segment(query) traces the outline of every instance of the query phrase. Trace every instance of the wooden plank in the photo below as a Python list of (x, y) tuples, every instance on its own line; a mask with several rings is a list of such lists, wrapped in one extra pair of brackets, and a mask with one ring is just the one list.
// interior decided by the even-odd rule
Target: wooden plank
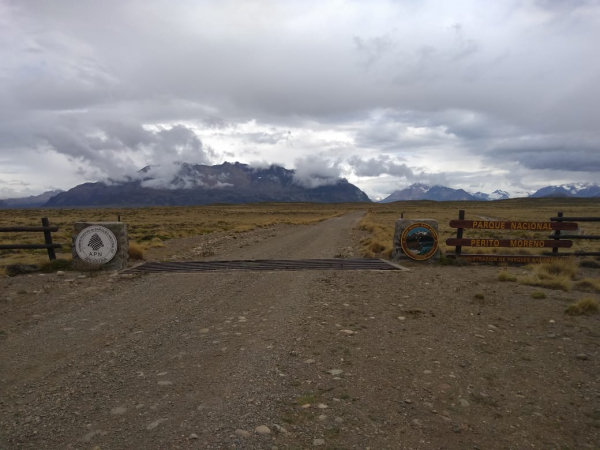
[[(600, 235), (569, 235), (561, 234), (559, 239), (574, 239), (593, 240), (600, 240)], [(550, 235), (547, 237), (553, 238), (557, 235)]]
[(548, 240), (526, 239), (470, 239), (466, 238), (464, 239), (450, 238), (446, 240), (446, 244), (450, 246), (484, 247), (489, 248), (505, 247), (510, 248), (550, 248), (554, 247), (567, 248), (572, 248), (572, 241), (562, 240)]
[(558, 217), (551, 217), (550, 220), (559, 222), (563, 221), (580, 222), (600, 222), (600, 217), (564, 217), (559, 215)]
[(562, 257), (544, 256), (520, 255), (490, 255), (472, 254), (468, 255), (462, 254), (464, 255), (457, 256), (457, 258), (473, 262), (490, 263), (499, 263), (522, 264), (527, 264), (542, 263), (560, 259)]
[(0, 232), (47, 232), (45, 231), (52, 232), (57, 232), (59, 229), (59, 227), (45, 227), (43, 226), (39, 227), (35, 227), (17, 226), (15, 227), (0, 227)]
[(463, 220), (451, 220), (449, 224), (450, 228), (456, 228), (479, 229), (505, 231), (541, 231), (564, 230), (578, 230), (578, 224), (573, 222), (520, 222), (498, 221), (485, 221)]
[(2, 244), (0, 246), (0, 250), (4, 250), (27, 249), (49, 249), (49, 248), (53, 249), (62, 248), (62, 244)]

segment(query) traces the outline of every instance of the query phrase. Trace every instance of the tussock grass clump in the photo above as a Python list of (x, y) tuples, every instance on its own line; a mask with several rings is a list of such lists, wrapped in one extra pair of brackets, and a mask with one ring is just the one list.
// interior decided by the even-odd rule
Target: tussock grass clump
[(150, 242), (145, 245), (146, 248), (161, 248), (165, 247), (165, 245), (162, 240), (158, 237), (155, 237), (151, 239)]
[(536, 291), (536, 292), (531, 293), (531, 298), (536, 299), (544, 299), (546, 298), (546, 294), (545, 293)]
[(556, 275), (542, 278), (533, 274), (532, 276), (519, 277), (518, 282), (525, 285), (541, 287), (549, 289), (559, 290), (566, 291), (570, 291), (571, 287), (571, 279), (564, 275)]
[(129, 253), (129, 258), (135, 260), (143, 260), (144, 258), (144, 248), (139, 244), (135, 242), (131, 241), (129, 243), (128, 255)]
[(587, 278), (576, 282), (575, 285), (575, 290), (585, 292), (600, 292), (600, 279), (595, 279)]
[(64, 259), (58, 259), (51, 261), (47, 261), (40, 264), (40, 270), (46, 273), (50, 273), (58, 271), (65, 271), (72, 270), (73, 266), (72, 260)]
[(386, 224), (373, 222), (373, 215), (370, 210), (359, 223), (359, 230), (370, 232), (370, 235), (360, 241), (363, 243), (363, 255), (368, 258), (382, 257), (390, 258), (393, 250), (393, 243), (394, 227)]
[(498, 275), (498, 280), (502, 282), (513, 282), (517, 281), (517, 277), (513, 274), (511, 273), (507, 270), (501, 270)]
[(574, 279), (578, 272), (579, 268), (577, 260), (574, 258), (559, 258), (550, 262), (539, 264), (534, 266), (534, 273), (542, 275), (548, 274), (551, 275), (563, 275), (567, 276), (571, 279)]
[(565, 310), (565, 313), (572, 315), (595, 314), (598, 313), (600, 308), (599, 303), (596, 299), (589, 297), (582, 299), (571, 305)]
[(537, 264), (532, 266), (530, 275), (518, 278), (518, 283), (527, 285), (565, 291), (570, 291), (572, 286), (572, 281), (576, 276), (578, 272), (578, 264), (575, 258), (561, 258), (547, 263)]

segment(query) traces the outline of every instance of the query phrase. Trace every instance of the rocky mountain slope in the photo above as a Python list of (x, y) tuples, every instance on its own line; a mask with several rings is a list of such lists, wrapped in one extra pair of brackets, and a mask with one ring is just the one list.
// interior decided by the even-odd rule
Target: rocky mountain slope
[(462, 189), (454, 189), (443, 186), (435, 186), (431, 187), (421, 183), (416, 183), (402, 190), (397, 190), (380, 202), (383, 203), (387, 203), (396, 201), (415, 200), (453, 201), (474, 200), (478, 200), (480, 199)]
[(548, 186), (540, 189), (530, 196), (532, 197), (576, 197), (581, 198), (600, 197), (600, 186), (595, 184), (585, 183), (576, 183), (574, 184), (567, 184), (556, 186)]
[(60, 194), (63, 190), (50, 190), (52, 191), (47, 191), (42, 194), (35, 196), (12, 198), (0, 200), (0, 208), (30, 208), (39, 207), (44, 205), (54, 196)]
[(141, 206), (198, 205), (220, 203), (287, 202), (308, 202), (325, 203), (348, 202), (370, 202), (368, 196), (358, 188), (342, 178), (329, 178), (316, 176), (300, 177), (293, 171), (274, 165), (267, 168), (255, 168), (239, 163), (227, 163), (211, 166), (182, 163), (172, 167), (147, 167), (141, 170), (136, 177), (123, 181), (87, 183), (75, 187), (50, 199), (45, 206), (52, 207), (93, 206)]

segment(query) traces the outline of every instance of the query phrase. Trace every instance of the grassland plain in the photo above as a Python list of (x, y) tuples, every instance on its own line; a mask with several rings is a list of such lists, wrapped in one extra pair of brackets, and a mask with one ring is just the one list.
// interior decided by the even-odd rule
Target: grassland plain
[[(547, 221), (559, 211), (568, 216), (600, 216), (600, 199), (513, 199), (504, 201), (484, 202), (451, 202), (411, 201), (386, 204), (335, 204), (277, 203), (175, 207), (118, 208), (95, 209), (54, 209), (0, 210), (0, 226), (38, 226), (42, 217), (49, 217), (51, 224), (60, 227), (60, 231), (53, 234), (53, 239), (64, 246), (58, 257), (69, 258), (74, 223), (81, 221), (115, 221), (119, 215), (128, 226), (130, 239), (145, 249), (163, 246), (163, 241), (217, 232), (240, 233), (279, 224), (301, 225), (315, 223), (353, 211), (368, 211), (360, 224), (363, 234), (361, 243), (364, 257), (390, 257), (395, 222), (403, 212), (405, 218), (431, 218), (438, 221), (441, 247), (447, 253), (452, 253), (454, 248), (445, 246), (445, 239), (456, 236), (456, 230), (449, 227), (449, 220), (457, 219), (460, 208), (466, 210), (466, 218), (473, 220), (496, 220)], [(0, 250), (0, 266), (18, 263), (33, 264), (47, 259), (45, 251)], [(465, 230), (465, 237), (482, 238), (517, 238), (546, 239), (549, 232), (499, 232), (491, 230)], [(41, 243), (44, 238), (39, 233), (0, 233), (0, 243)], [(542, 249), (486, 249), (464, 248), (465, 253), (533, 254), (542, 252)], [(573, 250), (587, 250), (600, 251), (600, 241), (574, 240)], [(581, 223), (578, 233), (600, 235), (600, 222)]]
[[(40, 226), (40, 217), (49, 217), (51, 225), (60, 227), (58, 232), (53, 234), (53, 241), (64, 246), (58, 254), (59, 258), (70, 258), (73, 224), (77, 222), (97, 222), (116, 221), (120, 214), (122, 222), (127, 223), (130, 240), (135, 241), (144, 249), (161, 246), (163, 241), (173, 239), (219, 232), (239, 233), (280, 224), (300, 225), (316, 223), (361, 208), (361, 204), (342, 204), (266, 203), (261, 204), (227, 205), (176, 207), (117, 208), (96, 209), (88, 208), (70, 209), (42, 209), (0, 210), (0, 227), (13, 226)], [(0, 250), (0, 266), (11, 264), (33, 264), (47, 260), (46, 250)], [(39, 233), (0, 233), (0, 244), (19, 243), (43, 243), (43, 235)]]

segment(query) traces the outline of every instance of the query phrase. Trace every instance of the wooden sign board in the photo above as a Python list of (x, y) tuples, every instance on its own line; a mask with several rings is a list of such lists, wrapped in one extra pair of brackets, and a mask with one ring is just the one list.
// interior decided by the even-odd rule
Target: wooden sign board
[(566, 240), (548, 240), (526, 239), (471, 239), (465, 238), (461, 239), (455, 238), (450, 238), (446, 240), (446, 244), (450, 246), (490, 247), (524, 248), (572, 248), (572, 241)]
[(453, 228), (480, 229), (490, 230), (521, 231), (541, 231), (564, 230), (578, 230), (578, 224), (574, 222), (520, 222), (498, 221), (484, 221), (462, 220), (451, 220), (449, 225)]
[(550, 262), (554, 260), (562, 259), (559, 257), (543, 256), (521, 255), (478, 255), (476, 254), (464, 255), (465, 254), (455, 257), (473, 262), (488, 263), (499, 263), (522, 264), (530, 264)]

